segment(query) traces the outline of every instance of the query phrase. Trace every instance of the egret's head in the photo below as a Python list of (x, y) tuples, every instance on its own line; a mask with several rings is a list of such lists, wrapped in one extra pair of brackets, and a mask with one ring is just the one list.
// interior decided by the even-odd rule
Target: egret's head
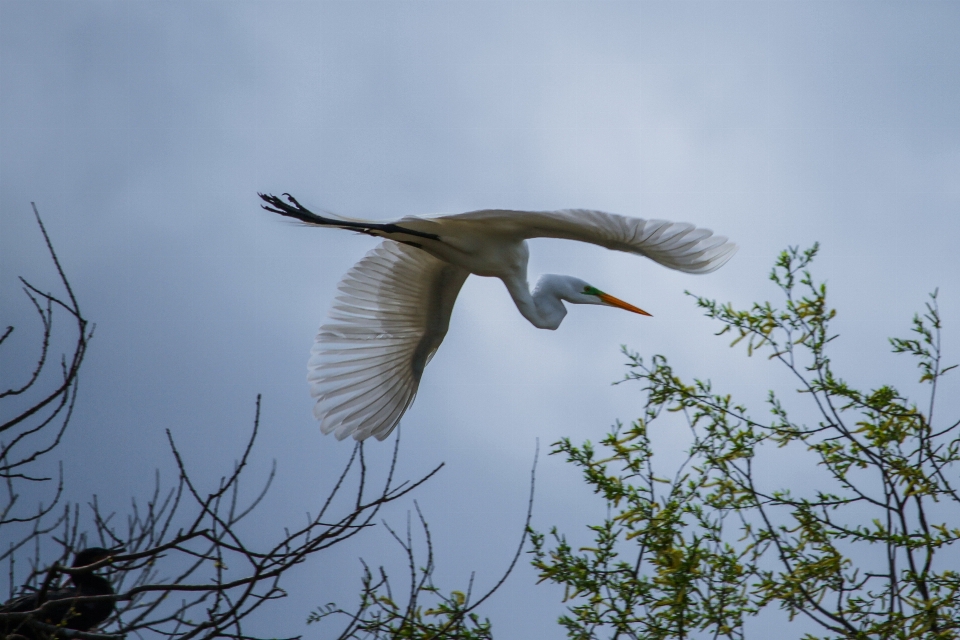
[(596, 288), (584, 282), (580, 294), (584, 299), (583, 303), (592, 304), (599, 304), (616, 307), (642, 315), (650, 316), (653, 315), (637, 307), (623, 301)]
[[(594, 287), (581, 279), (570, 276), (546, 274), (539, 279), (532, 295), (536, 306), (535, 313), (523, 313), (537, 328), (552, 329), (559, 327), (567, 312), (564, 302), (575, 304), (586, 304), (612, 306), (643, 315), (652, 315), (645, 311), (616, 298)], [(523, 311), (524, 307), (518, 301), (518, 307)]]

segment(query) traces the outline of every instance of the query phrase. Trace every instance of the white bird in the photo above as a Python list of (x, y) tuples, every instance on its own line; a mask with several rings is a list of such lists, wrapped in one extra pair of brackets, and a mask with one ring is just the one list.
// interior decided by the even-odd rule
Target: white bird
[(267, 210), (313, 225), (348, 229), (385, 239), (343, 276), (329, 322), (320, 327), (310, 358), (308, 379), (315, 402), (314, 412), (323, 433), (362, 440), (372, 436), (383, 441), (392, 431), (414, 399), (424, 369), (445, 337), (455, 300), (468, 274), (501, 278), (521, 314), (538, 328), (557, 329), (567, 312), (563, 302), (613, 306), (644, 315), (651, 315), (574, 277), (548, 274), (541, 277), (531, 293), (527, 279), (528, 239), (542, 237), (583, 241), (610, 249), (643, 255), (671, 269), (697, 274), (715, 271), (729, 260), (738, 248), (724, 237), (686, 223), (639, 219), (590, 210), (567, 210), (551, 212), (488, 210), (431, 217), (406, 217), (390, 224), (314, 214), (285, 193), (286, 199), (260, 193)]

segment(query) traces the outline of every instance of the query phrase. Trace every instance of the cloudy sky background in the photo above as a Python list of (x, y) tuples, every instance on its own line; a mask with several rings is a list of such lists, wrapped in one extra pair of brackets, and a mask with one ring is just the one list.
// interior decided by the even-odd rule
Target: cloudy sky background
[[(492, 585), (506, 566), (521, 533), (535, 443), (542, 445), (533, 525), (543, 531), (556, 524), (578, 543), (605, 511), (563, 459), (544, 455), (559, 437), (598, 440), (614, 421), (637, 418), (643, 405), (638, 386), (610, 386), (625, 373), (620, 345), (669, 356), (681, 375), (708, 377), (765, 413), (759, 402), (769, 386), (790, 382), (771, 362), (730, 350), (683, 290), (742, 305), (777, 296), (766, 275), (780, 249), (823, 243), (814, 271), (828, 282), (838, 315), (835, 365), (850, 382), (867, 387), (890, 382), (913, 392), (916, 372), (887, 351), (886, 337), (903, 334), (928, 293), (939, 286), (948, 360), (960, 360), (960, 38), (960, 5), (954, 2), (366, 2), (46, 3), (1, 1), (0, 12), (0, 285), (2, 322), (24, 328), (1, 372), (5, 383), (29, 363), (32, 319), (15, 277), (22, 274), (43, 289), (57, 286), (29, 205), (36, 201), (87, 317), (98, 325), (83, 374), (80, 403), (63, 451), (71, 499), (97, 494), (119, 509), (149, 489), (155, 466), (171, 475), (163, 429), (170, 428), (199, 474), (212, 482), (231, 465), (251, 424), (256, 393), (263, 393), (262, 439), (254, 466), (261, 478), (274, 458), (281, 470), (259, 526), (265, 540), (315, 507), (351, 446), (318, 434), (305, 381), (307, 353), (343, 273), (376, 243), (369, 237), (298, 227), (259, 209), (256, 192), (292, 192), (307, 206), (372, 219), (497, 207), (544, 210), (579, 207), (696, 223), (735, 239), (741, 250), (727, 266), (710, 276), (681, 275), (629, 255), (561, 241), (533, 241), (530, 271), (574, 274), (655, 314), (649, 319), (596, 307), (574, 307), (558, 332), (537, 331), (520, 316), (500, 282), (472, 277), (462, 291), (446, 341), (423, 377), (419, 397), (403, 421), (401, 472), (409, 478), (445, 461), (442, 474), (415, 494), (432, 526), (441, 589), (463, 589), (475, 569), (477, 591)], [(359, 556), (403, 570), (398, 548), (380, 528), (298, 569), (287, 584), (293, 595), (259, 623), (262, 633), (330, 635), (334, 628), (303, 628), (308, 610), (330, 601), (350, 606), (359, 586)], [(485, 609), (499, 638), (560, 638), (561, 589), (541, 584), (525, 561)], [(664, 426), (656, 435), (668, 464), (685, 436)], [(783, 483), (803, 479), (809, 470), (798, 462), (775, 469)], [(403, 528), (411, 500), (385, 511), (388, 522)], [(944, 415), (956, 415), (960, 402), (944, 392)]]

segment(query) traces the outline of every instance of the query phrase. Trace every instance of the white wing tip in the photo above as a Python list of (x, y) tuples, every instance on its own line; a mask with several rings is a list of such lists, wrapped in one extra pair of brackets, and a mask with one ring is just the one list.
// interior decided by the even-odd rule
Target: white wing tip
[(716, 254), (708, 258), (706, 262), (698, 273), (706, 274), (717, 270), (723, 266), (736, 254), (739, 249), (737, 244), (726, 239), (718, 236), (717, 240), (722, 238), (723, 243), (715, 247)]
[(403, 412), (393, 420), (380, 423), (366, 424), (361, 421), (347, 419), (345, 422), (336, 412), (331, 412), (322, 399), (316, 402), (313, 408), (314, 417), (318, 421), (321, 432), (325, 435), (333, 434), (336, 439), (341, 441), (351, 436), (357, 441), (362, 441), (372, 436), (381, 441), (385, 440), (393, 431), (399, 423)]

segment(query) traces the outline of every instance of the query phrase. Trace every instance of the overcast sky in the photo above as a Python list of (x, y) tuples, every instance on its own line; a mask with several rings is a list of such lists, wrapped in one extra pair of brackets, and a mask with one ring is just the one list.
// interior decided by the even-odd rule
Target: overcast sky
[[(71, 498), (97, 493), (120, 508), (150, 487), (152, 468), (171, 469), (163, 432), (169, 427), (208, 480), (228, 470), (251, 423), (256, 393), (263, 393), (263, 439), (254, 467), (261, 477), (275, 457), (281, 471), (263, 518), (264, 536), (315, 508), (351, 444), (319, 435), (305, 379), (308, 351), (343, 273), (376, 243), (365, 236), (299, 227), (260, 209), (256, 192), (292, 192), (307, 206), (373, 219), (498, 207), (546, 210), (579, 207), (694, 223), (733, 238), (741, 248), (729, 265), (706, 277), (674, 273), (636, 257), (560, 241), (533, 241), (530, 271), (573, 274), (655, 314), (651, 319), (597, 307), (574, 307), (558, 332), (537, 331), (519, 315), (500, 281), (471, 277), (460, 295), (447, 339), (423, 377), (419, 396), (403, 421), (402, 473), (410, 477), (446, 461), (442, 474), (415, 494), (432, 526), (441, 589), (463, 589), (475, 569), (477, 591), (496, 582), (520, 536), (536, 439), (542, 446), (533, 526), (544, 531), (556, 523), (576, 541), (586, 541), (583, 525), (604, 516), (603, 507), (562, 459), (543, 455), (559, 437), (598, 440), (614, 421), (636, 419), (643, 403), (638, 385), (610, 386), (625, 374), (620, 346), (667, 355), (684, 377), (703, 376), (754, 404), (785, 378), (764, 358), (747, 359), (697, 311), (684, 289), (740, 305), (777, 296), (766, 275), (780, 249), (822, 242), (814, 272), (827, 280), (838, 316), (835, 365), (849, 382), (867, 387), (892, 382), (912, 392), (916, 371), (888, 353), (887, 336), (906, 334), (911, 316), (939, 286), (947, 358), (960, 360), (960, 4), (953, 2), (80, 2), (0, 2), (0, 284), (2, 325), (31, 326), (30, 308), (16, 287), (19, 274), (45, 289), (57, 285), (28, 203), (36, 201), (87, 317), (98, 325), (83, 374), (80, 401), (64, 450)], [(379, 528), (297, 570), (288, 585), (293, 595), (260, 624), (264, 633), (330, 636), (334, 628), (303, 627), (310, 608), (332, 601), (349, 606), (359, 587), (361, 554), (372, 564), (398, 562), (400, 550)], [(560, 638), (561, 588), (542, 584), (525, 561), (482, 613), (491, 616), (498, 639)], [(0, 372), (6, 381), (28, 364), (24, 341)], [(402, 528), (411, 500), (385, 511), (386, 520)], [(805, 469), (783, 467), (784, 482), (803, 477)], [(656, 434), (668, 450), (676, 430)], [(956, 393), (942, 395), (957, 415)]]

